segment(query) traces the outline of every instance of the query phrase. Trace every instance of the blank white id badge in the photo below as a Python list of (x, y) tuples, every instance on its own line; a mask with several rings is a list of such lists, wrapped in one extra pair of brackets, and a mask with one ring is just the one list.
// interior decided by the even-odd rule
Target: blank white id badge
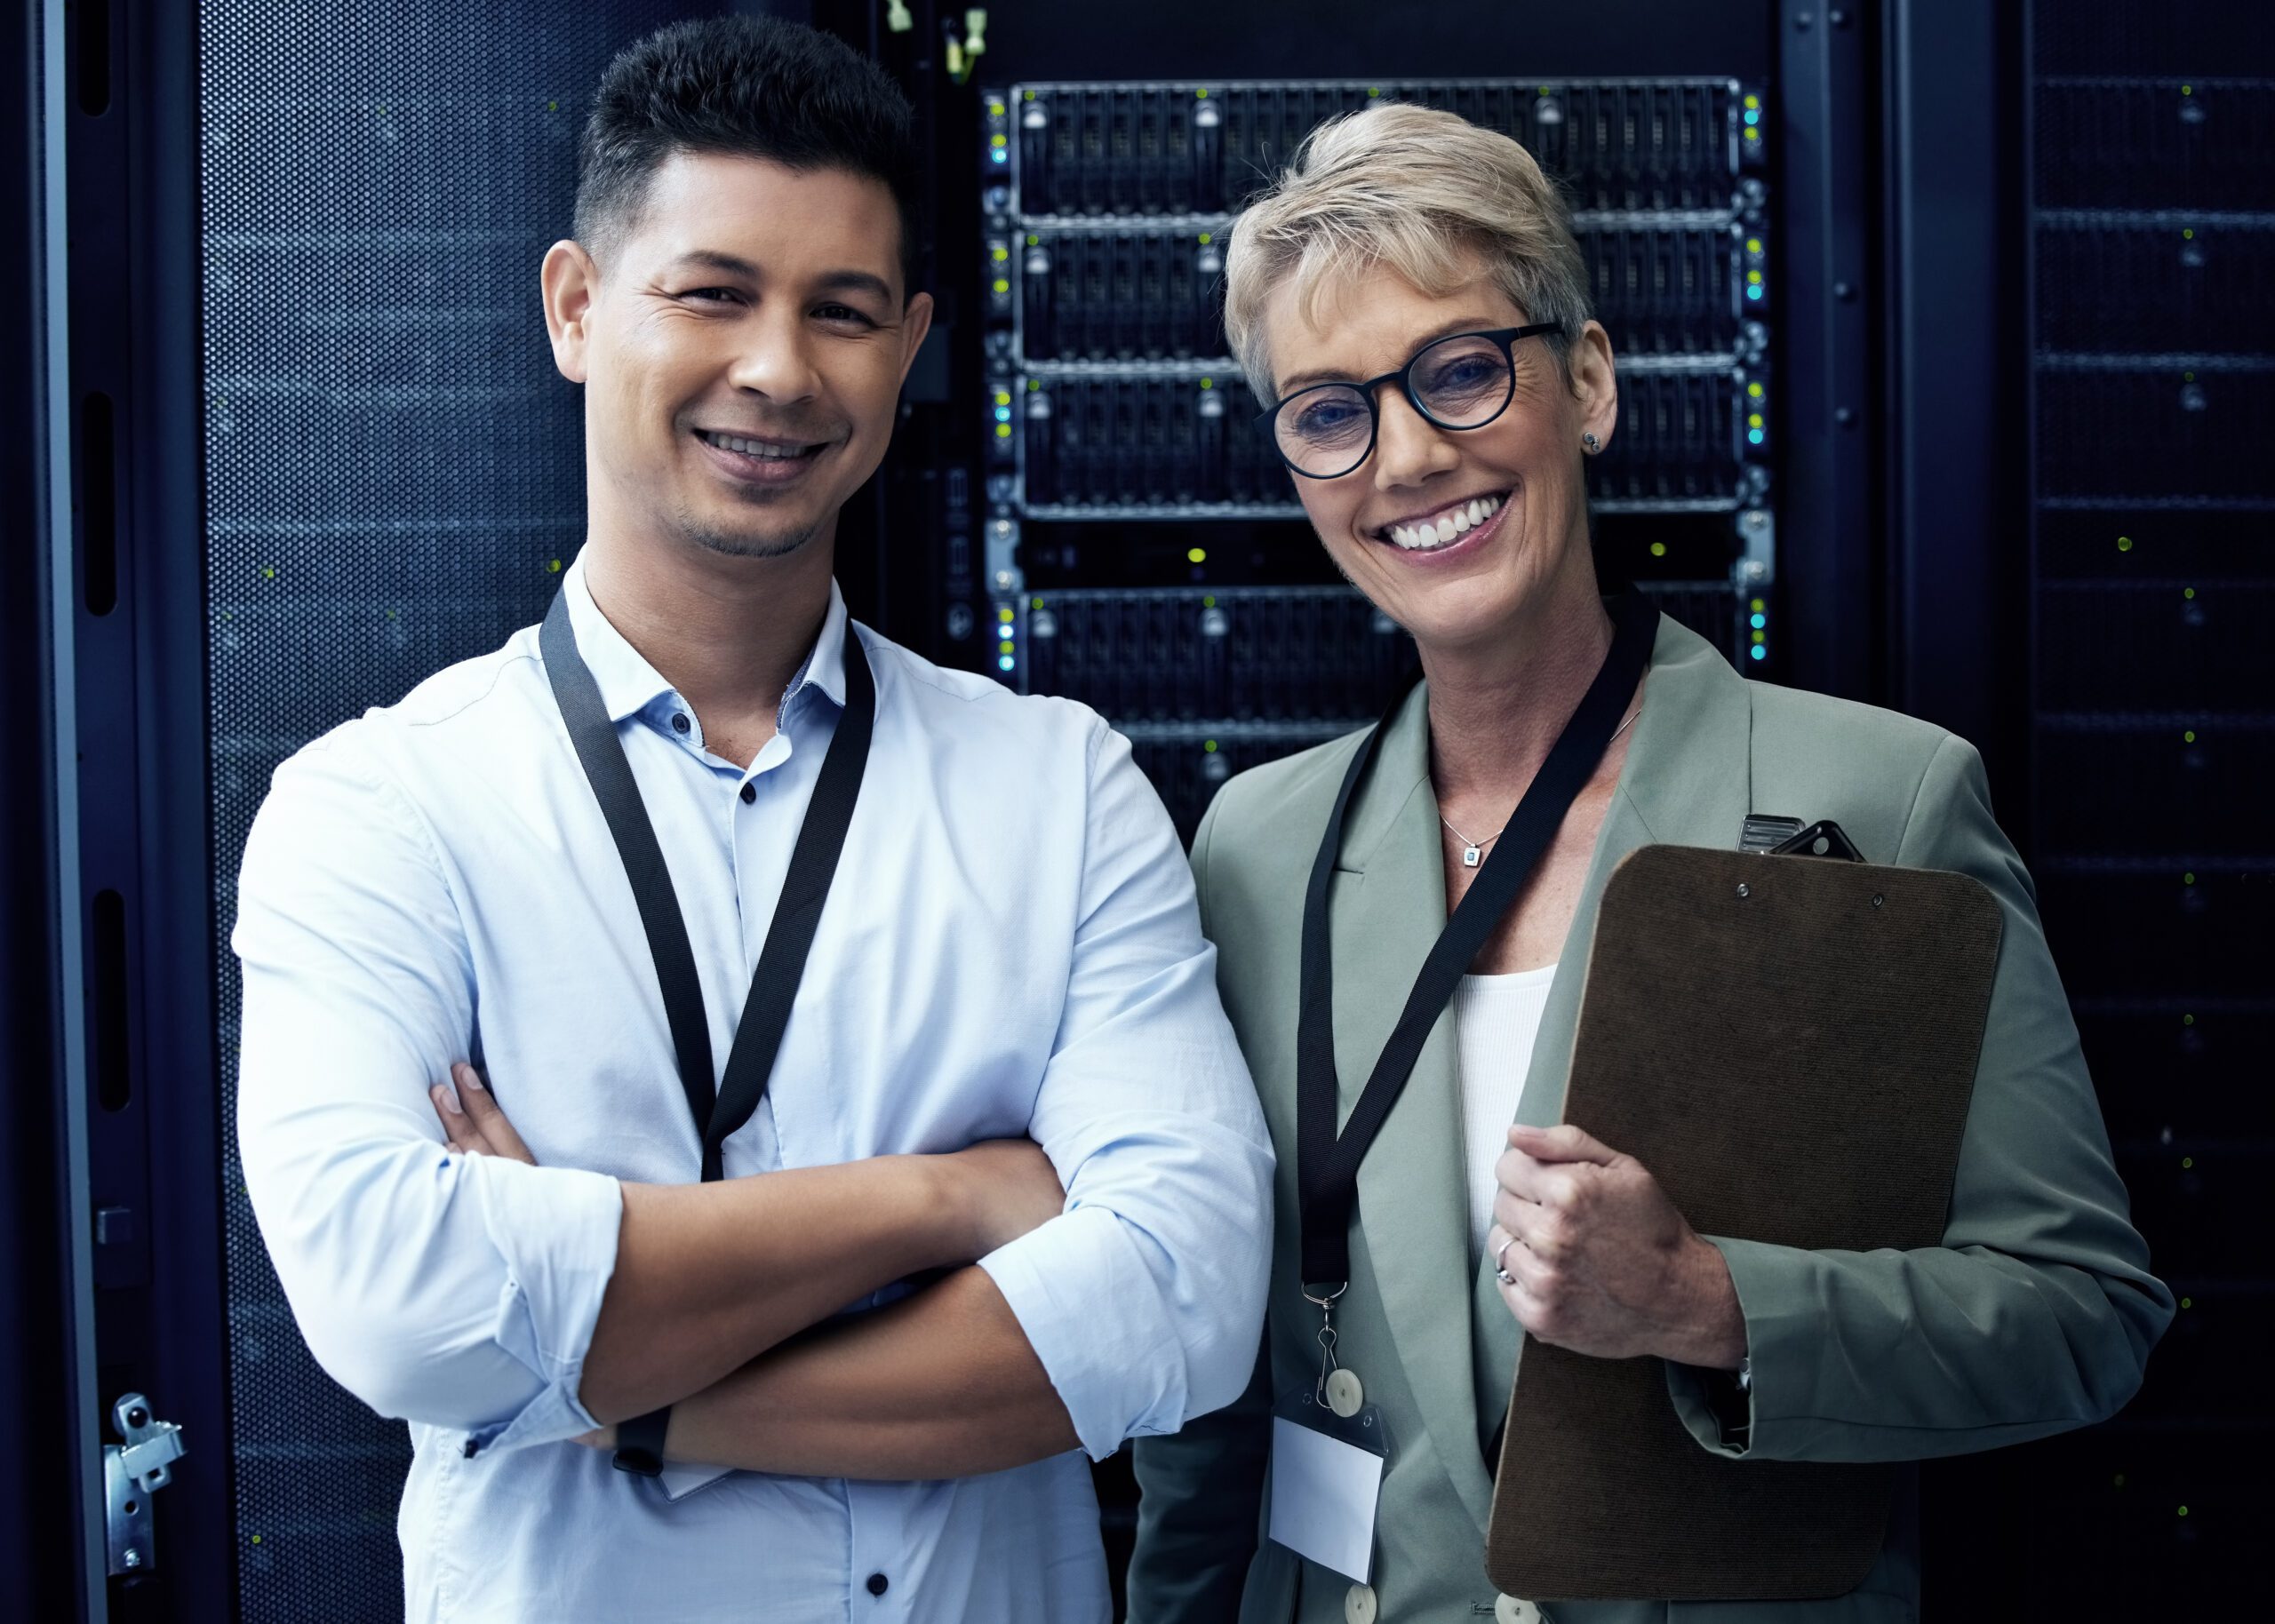
[(1378, 1405), (1366, 1405), (1348, 1418), (1337, 1416), (1311, 1387), (1281, 1397), (1273, 1409), (1268, 1537), (1296, 1553), (1362, 1584), (1369, 1580), (1377, 1501), (1389, 1445)]

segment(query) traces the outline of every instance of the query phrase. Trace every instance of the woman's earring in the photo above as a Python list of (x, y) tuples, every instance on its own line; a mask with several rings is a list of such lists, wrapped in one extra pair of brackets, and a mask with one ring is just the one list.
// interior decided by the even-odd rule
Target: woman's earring
[(1598, 453), (1601, 449), (1601, 443), (1598, 436), (1592, 433), (1583, 434), (1583, 445), (1587, 454), (1592, 455)]

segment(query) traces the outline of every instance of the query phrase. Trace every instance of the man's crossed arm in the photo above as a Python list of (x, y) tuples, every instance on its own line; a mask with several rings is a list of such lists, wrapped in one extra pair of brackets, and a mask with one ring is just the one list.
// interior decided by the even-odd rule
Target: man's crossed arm
[[(673, 1403), (666, 1453), (676, 1460), (788, 1474), (923, 1480), (1000, 1470), (1067, 1451), (1078, 1443), (1069, 1414), (1002, 1293), (983, 1270), (964, 1266), (915, 1296), (779, 1345), (861, 1296), (908, 1274), (973, 1261), (1059, 1214), (1064, 1194), (1046, 1157), (1029, 1141), (998, 1141), (947, 1157), (892, 1157), (690, 1186), (625, 1185), (617, 1262), (586, 1357), (580, 1401), (604, 1429), (587, 1441), (610, 1444), (614, 1421)], [(535, 1158), (469, 1066), (453, 1068), (457, 1087), (433, 1090), (438, 1117), (453, 1150), (535, 1164)]]

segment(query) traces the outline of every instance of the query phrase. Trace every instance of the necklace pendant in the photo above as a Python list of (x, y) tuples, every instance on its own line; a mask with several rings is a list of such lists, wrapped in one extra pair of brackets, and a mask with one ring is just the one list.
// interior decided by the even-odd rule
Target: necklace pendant
[(1480, 848), (1474, 845), (1465, 846), (1462, 860), (1465, 867), (1474, 869), (1480, 865), (1481, 855)]

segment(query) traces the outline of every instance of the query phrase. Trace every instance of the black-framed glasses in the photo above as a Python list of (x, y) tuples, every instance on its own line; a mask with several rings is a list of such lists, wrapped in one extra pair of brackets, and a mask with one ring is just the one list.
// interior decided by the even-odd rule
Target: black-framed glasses
[(1523, 338), (1561, 331), (1561, 322), (1541, 323), (1450, 335), (1423, 346), (1401, 368), (1362, 383), (1325, 383), (1299, 389), (1259, 415), (1259, 423), (1268, 419), (1276, 450), (1296, 474), (1322, 480), (1341, 477), (1356, 470), (1372, 453), (1379, 430), (1378, 390), (1393, 382), (1423, 418), (1444, 429), (1465, 430), (1483, 427), (1501, 416), (1514, 396), (1513, 346)]

